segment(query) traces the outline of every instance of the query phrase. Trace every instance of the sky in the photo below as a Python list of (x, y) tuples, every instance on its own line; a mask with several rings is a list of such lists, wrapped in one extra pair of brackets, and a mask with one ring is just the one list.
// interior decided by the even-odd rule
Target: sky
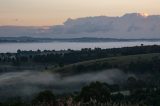
[(52, 25), (63, 24), (64, 21), (69, 18), (73, 18), (74, 19), (80, 17), (95, 16), (99, 16), (103, 15), (108, 16), (121, 16), (125, 14), (126, 13), (147, 13), (153, 15), (159, 15), (160, 13), (160, 0), (0, 0), (0, 26), (6, 25), (27, 26), (48, 26)]

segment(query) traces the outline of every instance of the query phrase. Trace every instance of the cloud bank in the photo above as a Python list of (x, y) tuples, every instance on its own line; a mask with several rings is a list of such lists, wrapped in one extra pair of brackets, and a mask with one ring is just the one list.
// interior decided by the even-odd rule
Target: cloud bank
[(109, 17), (105, 16), (87, 17), (75, 19), (69, 19), (62, 24), (64, 25), (58, 25), (46, 27), (41, 27), (37, 28), (33, 27), (24, 27), (4, 26), (0, 27), (0, 36), (23, 36), (42, 37), (62, 38), (66, 38), (89, 37), (96, 37), (115, 38), (160, 38), (160, 16), (158, 15), (149, 15), (138, 13), (133, 13), (129, 14), (126, 14), (120, 17)]

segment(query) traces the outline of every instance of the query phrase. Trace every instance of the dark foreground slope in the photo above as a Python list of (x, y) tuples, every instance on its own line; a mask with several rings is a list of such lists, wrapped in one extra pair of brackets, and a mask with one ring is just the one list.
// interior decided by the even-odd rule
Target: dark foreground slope
[[(104, 106), (109, 106), (105, 104), (109, 104), (111, 106), (119, 106), (120, 104), (124, 106), (151, 106), (149, 105), (157, 106), (159, 105), (160, 83), (160, 77), (159, 79), (160, 71), (160, 53), (150, 53), (148, 54), (143, 54), (123, 56), (112, 57), (81, 62), (64, 66), (60, 68), (56, 68), (49, 70), (51, 73), (47, 72), (47, 73), (43, 72), (37, 73), (27, 72), (19, 73), (2, 75), (2, 77), (7, 76), (7, 79), (5, 83), (5, 78), (1, 81), (1, 85), (3, 82), (3, 87), (1, 86), (0, 96), (2, 96), (1, 99), (2, 104), (5, 104), (3, 101), (4, 97), (9, 98), (8, 100), (5, 100), (8, 105), (17, 103), (22, 104), (18, 106), (40, 106), (38, 105), (47, 106), (45, 105), (52, 106), (54, 102), (55, 104), (60, 102), (64, 104), (69, 102), (75, 105), (81, 102), (81, 106), (85, 106), (88, 104), (92, 105), (93, 104), (97, 104), (94, 106), (100, 106), (101, 104)], [(8, 82), (10, 77), (9, 75), (14, 79)], [(52, 92), (56, 95), (53, 99)], [(59, 91), (60, 95), (56, 93)], [(16, 97), (24, 99), (17, 99)], [(10, 99), (16, 102), (12, 102), (10, 100)], [(95, 82), (99, 80), (101, 82)], [(44, 91), (49, 90), (51, 91)], [(53, 105), (58, 106), (60, 105)], [(3, 106), (7, 105), (2, 105)]]
[[(160, 82), (160, 51), (159, 53), (160, 47), (158, 46), (142, 46), (140, 47), (121, 48), (113, 49), (101, 49), (97, 48), (94, 50), (89, 49), (85, 49), (80, 51), (73, 51), (71, 50), (59, 52), (53, 51), (43, 51), (45, 52), (37, 51), (20, 51), (15, 54), (1, 54), (1, 66), (6, 65), (14, 65), (14, 67), (22, 67), (26, 64), (27, 65), (34, 65), (33, 67), (40, 65), (43, 65), (43, 68), (39, 67), (42, 71), (39, 70), (35, 71), (32, 70), (28, 71), (23, 71), (17, 70), (17, 72), (4, 72), (0, 74), (0, 99), (3, 104), (5, 100), (8, 105), (2, 105), (3, 106), (10, 106), (11, 102), (7, 100), (13, 100), (21, 103), (22, 98), (22, 103), (25, 102), (30, 105), (13, 105), (16, 106), (32, 106), (31, 100), (38, 99), (38, 101), (34, 102), (37, 106), (42, 105), (48, 96), (48, 95), (37, 94), (42, 91), (49, 90), (56, 95), (56, 99), (67, 103), (67, 97), (68, 95), (73, 98), (73, 103), (86, 103), (90, 102), (90, 98), (94, 98), (99, 99), (99, 103), (113, 103), (111, 104), (117, 103), (128, 104), (123, 106), (133, 106), (130, 104), (138, 104), (136, 106), (145, 106), (147, 105), (139, 105), (140, 103), (144, 104), (156, 106), (159, 106)], [(97, 95), (101, 97), (106, 92), (108, 96), (103, 99), (106, 101), (101, 101), (102, 99), (97, 98)], [(45, 101), (44, 106), (49, 103), (52, 103), (52, 99), (51, 101)], [(12, 57), (16, 56), (13, 60), (8, 58), (7, 56), (12, 56)], [(43, 69), (46, 65), (51, 65), (48, 69)], [(6, 56), (7, 57), (4, 62), (2, 56)], [(34, 60), (36, 56), (36, 62)], [(95, 81), (97, 81), (103, 82), (101, 83)], [(36, 94), (38, 96), (36, 99)], [(49, 94), (51, 97), (53, 96)]]
[(140, 54), (136, 55), (120, 56), (106, 58), (98, 59), (91, 60), (77, 63), (63, 66), (64, 67), (52, 69), (53, 72), (55, 72), (59, 73), (63, 75), (68, 75), (84, 73), (92, 71), (97, 71), (107, 69), (118, 69), (126, 71), (124, 72), (137, 73), (153, 73), (160, 72), (160, 53), (151, 53), (147, 54)]

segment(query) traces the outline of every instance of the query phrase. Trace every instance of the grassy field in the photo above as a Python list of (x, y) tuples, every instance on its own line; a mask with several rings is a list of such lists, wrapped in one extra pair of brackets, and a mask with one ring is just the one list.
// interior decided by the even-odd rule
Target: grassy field
[(160, 53), (151, 53), (149, 54), (132, 55), (125, 56), (121, 56), (106, 58), (93, 60), (81, 62), (73, 64), (62, 66), (64, 67), (55, 68), (51, 69), (52, 72), (57, 73), (63, 74), (65, 75), (74, 74), (85, 73), (87, 71), (94, 71), (98, 70), (114, 68), (120, 67), (124, 68), (129, 66), (128, 65), (135, 62), (135, 63), (139, 61), (143, 62), (147, 62), (151, 61), (156, 58), (160, 58)]

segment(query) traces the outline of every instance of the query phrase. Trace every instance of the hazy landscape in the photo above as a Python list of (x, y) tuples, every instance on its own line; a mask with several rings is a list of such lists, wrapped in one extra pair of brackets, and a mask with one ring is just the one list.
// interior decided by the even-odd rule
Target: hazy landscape
[(125, 0), (115, 1), (99, 0), (0, 0), (0, 106), (160, 106), (160, 12), (160, 1), (156, 0), (131, 0), (133, 1)]
[[(76, 106), (77, 104), (76, 100), (83, 99), (85, 100), (80, 102), (85, 105), (89, 100), (92, 105), (92, 103), (88, 97), (87, 92), (93, 94), (89, 89), (93, 89), (98, 90), (96, 95), (99, 95), (99, 93), (106, 92), (106, 93), (103, 103), (102, 98), (96, 97), (97, 103), (105, 104), (106, 103), (113, 103), (119, 101), (118, 103), (129, 106), (141, 104), (142, 105), (152, 104), (154, 100), (159, 97), (152, 97), (153, 94), (159, 92), (159, 72), (160, 46), (156, 45), (145, 46), (141, 44), (140, 46), (127, 47), (102, 49), (103, 48), (84, 48), (77, 50), (67, 49), (69, 50), (45, 50), (43, 51), (39, 50), (35, 51), (31, 50), (27, 51), (18, 50), (14, 53), (10, 52), (6, 53), (0, 53), (0, 68), (1, 72), (0, 77), (0, 94), (1, 102), (5, 104), (12, 104), (16, 103), (20, 105), (32, 105), (36, 103), (38, 105), (36, 101), (41, 101), (40, 97), (47, 101), (51, 99), (45, 99), (46, 97), (50, 98), (53, 96), (52, 91), (57, 97), (55, 98), (61, 98), (66, 97), (66, 103), (70, 97), (71, 98), (75, 99), (73, 102)], [(145, 97), (136, 93), (140, 91), (143, 95), (148, 95), (149, 98), (142, 98)], [(50, 101), (50, 105), (55, 102), (53, 97)], [(104, 89), (103, 87), (108, 87), (103, 91), (99, 91), (99, 89)], [(88, 92), (83, 89), (88, 86)], [(121, 99), (118, 99), (118, 95), (122, 95)], [(111, 42), (112, 45), (115, 42)], [(147, 92), (150, 92), (149, 96)], [(36, 95), (40, 95), (37, 98)], [(89, 86), (90, 82), (92, 84)], [(99, 88), (100, 85), (102, 88)], [(82, 92), (86, 92), (85, 94)], [(37, 93), (42, 92), (39, 94)]]

